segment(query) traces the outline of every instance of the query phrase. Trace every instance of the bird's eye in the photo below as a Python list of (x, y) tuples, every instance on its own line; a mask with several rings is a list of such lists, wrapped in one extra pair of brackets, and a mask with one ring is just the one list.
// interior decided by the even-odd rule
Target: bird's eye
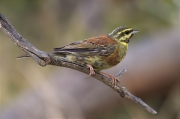
[(130, 32), (131, 31), (125, 31), (125, 33), (127, 36)]

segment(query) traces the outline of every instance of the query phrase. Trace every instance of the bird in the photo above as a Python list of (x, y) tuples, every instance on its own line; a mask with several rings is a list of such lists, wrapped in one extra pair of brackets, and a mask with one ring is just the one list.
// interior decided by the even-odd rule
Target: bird
[(96, 70), (102, 74), (109, 76), (112, 80), (112, 84), (115, 88), (117, 82), (120, 80), (112, 75), (102, 72), (100, 71), (102, 70), (110, 68), (118, 64), (125, 58), (128, 48), (128, 44), (133, 35), (139, 32), (138, 30), (131, 27), (124, 26), (120, 26), (107, 35), (105, 35), (84, 39), (86, 40), (77, 41), (69, 44), (62, 47), (56, 48), (53, 49), (53, 54), (58, 56), (62, 56), (63, 57), (68, 61), (80, 64), (88, 67), (90, 71), (89, 76), (94, 75)]

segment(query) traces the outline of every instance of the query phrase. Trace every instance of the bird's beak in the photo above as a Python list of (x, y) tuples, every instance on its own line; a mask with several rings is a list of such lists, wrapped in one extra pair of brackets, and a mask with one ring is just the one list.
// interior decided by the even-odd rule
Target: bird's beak
[(139, 32), (139, 30), (133, 29), (132, 34), (135, 34)]

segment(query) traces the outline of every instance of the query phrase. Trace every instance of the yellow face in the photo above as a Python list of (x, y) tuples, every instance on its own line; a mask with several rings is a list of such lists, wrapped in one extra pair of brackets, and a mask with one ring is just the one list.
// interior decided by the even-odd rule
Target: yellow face
[(122, 44), (127, 45), (128, 44), (130, 39), (134, 34), (139, 32), (139, 31), (130, 27), (128, 27), (122, 26), (117, 28), (108, 35), (113, 38)]

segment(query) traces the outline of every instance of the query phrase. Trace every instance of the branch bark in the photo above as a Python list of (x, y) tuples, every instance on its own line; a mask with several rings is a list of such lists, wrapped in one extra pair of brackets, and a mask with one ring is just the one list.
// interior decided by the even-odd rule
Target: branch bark
[[(40, 66), (52, 65), (70, 68), (84, 73), (89, 74), (89, 68), (85, 66), (80, 65), (72, 62), (70, 62), (65, 59), (58, 56), (58, 57), (51, 53), (48, 53), (40, 50), (35, 47), (20, 35), (14, 28), (7, 19), (7, 18), (0, 14), (0, 29), (11, 38), (12, 41), (21, 49), (31, 56), (31, 58), (35, 60)], [(136, 103), (140, 105), (149, 112), (153, 114), (154, 114), (158, 113), (145, 103), (139, 98), (130, 93), (125, 87), (117, 86), (115, 87), (112, 85), (111, 78), (108, 77), (99, 73), (100, 72), (95, 71), (95, 74), (91, 76), (98, 80), (102, 82), (113, 89), (115, 91), (120, 94), (121, 97), (129, 99)], [(124, 69), (120, 71), (116, 76), (117, 77), (121, 76), (126, 70), (127, 69)]]

